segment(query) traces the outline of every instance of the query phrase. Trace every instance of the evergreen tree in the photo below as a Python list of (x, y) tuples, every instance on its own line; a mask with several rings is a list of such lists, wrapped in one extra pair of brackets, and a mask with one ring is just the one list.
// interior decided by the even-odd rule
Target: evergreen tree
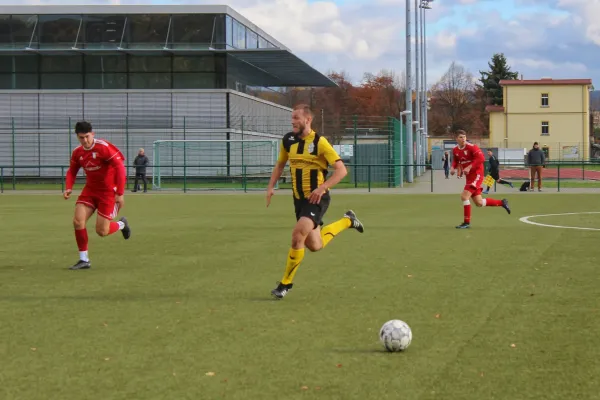
[(503, 92), (502, 88), (499, 84), (500, 80), (513, 80), (518, 79), (518, 72), (512, 72), (503, 53), (495, 53), (488, 65), (490, 69), (489, 71), (479, 71), (481, 75), (480, 81), (486, 95), (489, 104), (498, 105), (503, 105)]

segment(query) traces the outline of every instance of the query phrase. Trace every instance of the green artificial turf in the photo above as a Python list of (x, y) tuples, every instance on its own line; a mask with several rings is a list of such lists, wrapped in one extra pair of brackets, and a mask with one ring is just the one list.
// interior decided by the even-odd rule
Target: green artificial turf
[[(513, 215), (500, 208), (473, 209), (472, 229), (458, 231), (453, 227), (462, 221), (462, 206), (456, 195), (348, 195), (335, 192), (325, 222), (332, 222), (352, 207), (366, 226), (364, 235), (352, 230), (341, 233), (321, 253), (307, 253), (297, 274), (293, 290), (281, 301), (271, 300), (269, 292), (282, 276), (294, 220), (290, 195), (277, 194), (268, 210), (261, 195), (152, 195), (128, 196), (122, 215), (127, 215), (134, 234), (127, 242), (118, 234), (103, 239), (95, 235), (92, 218), (89, 228), (92, 270), (71, 272), (67, 268), (78, 260), (71, 220), (74, 202), (47, 195), (12, 195), (0, 197), (0, 398), (4, 400), (94, 399), (451, 399), (590, 399), (600, 393), (600, 347), (596, 345), (600, 322), (598, 264), (600, 232), (542, 227), (519, 222), (520, 216), (600, 210), (596, 195), (545, 194), (540, 196), (510, 195)], [(378, 341), (378, 329), (389, 319), (403, 319), (413, 328), (413, 342), (405, 353), (386, 353)], [(539, 223), (600, 228), (600, 214), (533, 218)]]

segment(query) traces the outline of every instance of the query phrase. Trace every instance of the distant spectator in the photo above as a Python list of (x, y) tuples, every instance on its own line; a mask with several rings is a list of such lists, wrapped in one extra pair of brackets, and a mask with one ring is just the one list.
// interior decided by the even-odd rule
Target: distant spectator
[(530, 168), (530, 185), (529, 190), (532, 191), (534, 190), (535, 178), (537, 174), (538, 180), (538, 191), (542, 191), (542, 175), (543, 167), (546, 161), (545, 154), (539, 147), (538, 142), (535, 142), (532, 149), (528, 152), (527, 157), (527, 163)]
[(449, 152), (447, 151), (445, 151), (442, 159), (443, 163), (443, 166), (445, 174), (445, 178), (448, 179), (449, 179), (450, 166), (449, 156)]
[(141, 179), (144, 185), (144, 193), (148, 192), (147, 191), (146, 168), (149, 163), (149, 160), (145, 153), (143, 148), (139, 148), (139, 152), (134, 161), (134, 165), (136, 169), (136, 172), (133, 192), (137, 192), (138, 188), (139, 188), (138, 184), (138, 180)]

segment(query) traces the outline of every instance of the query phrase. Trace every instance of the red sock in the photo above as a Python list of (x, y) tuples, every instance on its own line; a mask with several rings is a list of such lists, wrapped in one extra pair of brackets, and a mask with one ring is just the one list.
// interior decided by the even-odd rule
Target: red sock
[(109, 235), (113, 234), (118, 231), (119, 231), (120, 227), (119, 223), (117, 222), (111, 222), (110, 225), (109, 231)]
[(464, 212), (464, 223), (469, 224), (470, 224), (471, 216), (471, 205), (469, 200), (463, 202)]
[(87, 229), (83, 229), (75, 230), (76, 241), (78, 246), (79, 251), (87, 251), (88, 249), (88, 238)]
[(486, 200), (486, 206), (489, 207), (498, 207), (502, 206), (502, 202), (503, 201), (494, 199), (488, 198), (484, 200)]

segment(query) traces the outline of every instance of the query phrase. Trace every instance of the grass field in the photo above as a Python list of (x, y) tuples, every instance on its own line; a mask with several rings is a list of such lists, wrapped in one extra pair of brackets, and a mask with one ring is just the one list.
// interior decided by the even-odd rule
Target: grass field
[[(473, 229), (458, 232), (453, 227), (462, 221), (461, 203), (456, 195), (348, 195), (335, 192), (326, 220), (331, 222), (352, 207), (367, 227), (364, 234), (346, 230), (321, 252), (307, 255), (296, 277), (294, 288), (283, 301), (271, 301), (269, 293), (282, 275), (293, 219), (290, 195), (277, 194), (268, 210), (261, 195), (162, 195), (128, 196), (124, 213), (132, 225), (133, 237), (125, 242), (120, 235), (99, 239), (90, 227), (91, 271), (67, 271), (78, 259), (71, 223), (73, 203), (48, 195), (5, 195), (0, 198), (2, 237), (0, 241), (0, 400), (104, 399), (474, 399), (593, 399), (600, 391), (599, 305), (598, 244), (600, 232), (540, 227), (519, 222), (523, 215), (599, 211), (597, 195), (511, 195), (512, 216), (499, 209), (473, 209)], [(403, 319), (413, 328), (413, 342), (406, 353), (386, 353), (378, 341), (378, 329), (389, 319)], [(600, 214), (536, 218), (534, 222), (600, 228)]]

